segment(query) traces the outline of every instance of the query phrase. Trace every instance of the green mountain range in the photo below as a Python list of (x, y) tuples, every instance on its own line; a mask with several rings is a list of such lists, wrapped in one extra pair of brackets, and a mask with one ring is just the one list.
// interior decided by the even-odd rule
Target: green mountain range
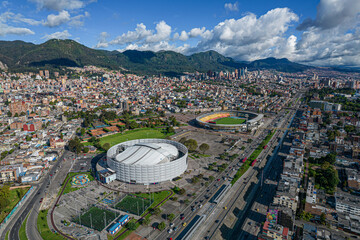
[(188, 56), (172, 51), (161, 51), (157, 52), (147, 51), (128, 50), (123, 52), (115, 51), (98, 50), (87, 47), (73, 40), (58, 40), (54, 39), (38, 45), (21, 41), (0, 41), (0, 68), (12, 71), (22, 71), (42, 69), (51, 69), (65, 66), (80, 67), (88, 65), (92, 65), (112, 69), (119, 69), (125, 72), (140, 74), (159, 74), (176, 75), (188, 72), (227, 71), (231, 71), (237, 68), (247, 67), (249, 69), (273, 69), (278, 71), (291, 72), (296, 72), (305, 70), (312, 67), (291, 62), (286, 59), (279, 59), (271, 58), (255, 61), (248, 63), (239, 62), (224, 56), (214, 51), (201, 52)]

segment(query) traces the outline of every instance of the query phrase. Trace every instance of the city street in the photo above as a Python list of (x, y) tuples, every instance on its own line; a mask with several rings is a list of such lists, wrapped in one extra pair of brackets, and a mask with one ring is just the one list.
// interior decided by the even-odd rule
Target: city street
[[(31, 211), (28, 219), (26, 228), (27, 234), (29, 239), (40, 240), (42, 239), (38, 231), (36, 226), (38, 213), (40, 208), (40, 199), (46, 197), (48, 189), (58, 188), (62, 182), (61, 178), (65, 177), (70, 167), (70, 161), (63, 162), (63, 158), (68, 159), (72, 156), (72, 153), (66, 151), (57, 161), (51, 169), (40, 181), (37, 185), (36, 193), (33, 198), (28, 200), (27, 202), (17, 214), (13, 216), (11, 222), (2, 234), (1, 238), (4, 239), (6, 232), (10, 230), (9, 239), (14, 240), (18, 240), (19, 238), (18, 233), (23, 221), (29, 213)], [(51, 187), (50, 184), (51, 175), (55, 176), (51, 182)], [(59, 169), (59, 170), (55, 175), (55, 171)]]
[[(272, 147), (268, 147), (267, 150), (262, 152), (259, 157), (257, 163), (254, 168), (250, 168), (245, 175), (249, 178), (248, 182), (244, 185), (241, 180), (246, 176), (243, 176), (231, 189), (227, 194), (227, 196), (231, 196), (231, 200), (224, 205), (224, 200), (217, 205), (212, 215), (208, 217), (207, 221), (197, 231), (197, 235), (199, 238), (212, 236), (221, 225), (223, 220), (232, 208), (231, 207), (238, 199), (239, 195), (246, 191), (253, 183), (253, 178), (258, 179), (257, 172), (258, 174), (258, 167), (265, 164), (264, 160), (271, 152)], [(181, 220), (178, 215), (174, 222), (175, 226), (179, 226), (179, 230), (185, 230), (182, 226), (184, 222), (188, 223), (194, 218), (196, 214), (200, 214), (204, 211), (206, 212), (206, 208), (210, 209), (214, 209), (214, 208), (206, 202), (215, 194), (219, 187), (228, 182), (228, 180), (224, 180), (223, 176), (227, 174), (229, 178), (237, 172), (229, 170), (237, 165), (243, 157), (249, 157), (267, 134), (263, 131), (256, 140), (251, 143), (245, 150), (244, 155), (239, 157), (238, 161), (234, 161), (230, 163), (226, 171), (219, 175), (219, 181), (214, 181), (208, 188), (208, 192), (210, 192), (211, 196), (206, 196), (207, 191), (202, 192), (183, 212), (182, 215), (185, 219)], [(176, 236), (180, 235), (181, 231), (170, 234), (166, 231), (164, 231), (158, 235), (156, 239), (163, 239), (170, 238), (176, 239)], [(286, 118), (281, 120), (280, 126), (282, 127), (288, 125), (293, 114), (289, 113)], [(283, 116), (284, 111), (277, 116), (269, 126), (273, 128), (276, 122)], [(207, 203), (203, 208), (204, 210), (200, 211), (197, 205), (192, 204), (195, 202)], [(278, 131), (273, 137), (273, 139), (277, 139), (283, 131)], [(208, 222), (208, 219), (214, 219), (213, 215), (217, 216), (215, 221)], [(275, 147), (277, 142), (273, 140), (268, 145), (274, 144)], [(196, 211), (191, 211), (192, 206), (196, 207)], [(199, 236), (199, 233), (205, 233), (205, 236)], [(209, 229), (209, 231), (204, 231), (203, 227)], [(234, 196), (233, 191), (238, 188)], [(227, 210), (221, 210), (226, 206)]]

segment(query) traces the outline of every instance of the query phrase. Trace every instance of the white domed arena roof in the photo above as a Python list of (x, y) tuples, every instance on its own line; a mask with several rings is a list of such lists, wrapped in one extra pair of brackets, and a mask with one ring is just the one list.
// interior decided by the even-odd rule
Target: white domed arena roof
[(179, 156), (179, 152), (177, 148), (171, 144), (165, 143), (138, 143), (133, 145), (126, 147), (124, 151), (120, 153), (115, 157), (116, 161), (129, 165), (148, 165), (146, 166), (160, 164), (169, 162), (174, 159), (175, 159)]

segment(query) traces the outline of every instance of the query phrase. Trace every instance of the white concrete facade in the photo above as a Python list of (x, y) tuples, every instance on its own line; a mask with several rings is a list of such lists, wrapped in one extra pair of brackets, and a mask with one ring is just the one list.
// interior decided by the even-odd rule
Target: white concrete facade
[(110, 168), (116, 172), (116, 179), (124, 182), (131, 183), (143, 184), (147, 185), (171, 180), (185, 172), (187, 168), (188, 162), (187, 163), (188, 152), (187, 148), (182, 144), (174, 141), (162, 139), (140, 139), (138, 140), (132, 140), (118, 144), (110, 148), (107, 153), (107, 163)]

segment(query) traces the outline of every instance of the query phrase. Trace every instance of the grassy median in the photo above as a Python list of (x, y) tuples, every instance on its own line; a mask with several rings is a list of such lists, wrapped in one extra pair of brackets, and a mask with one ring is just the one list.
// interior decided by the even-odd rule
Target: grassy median
[(22, 240), (28, 240), (26, 232), (26, 226), (27, 220), (29, 215), (27, 215), (27, 216), (23, 222), (19, 230), (19, 239)]
[(273, 131), (269, 133), (261, 143), (253, 152), (247, 160), (239, 169), (235, 175), (231, 182), (232, 185), (236, 183), (241, 177), (249, 168), (251, 163), (260, 155), (263, 150), (265, 145), (267, 145), (275, 133), (276, 132), (274, 129)]
[(52, 232), (49, 227), (47, 222), (47, 218), (48, 210), (41, 210), (39, 213), (37, 221), (37, 226), (41, 236), (44, 239), (59, 240), (63, 240), (66, 239), (57, 233)]

